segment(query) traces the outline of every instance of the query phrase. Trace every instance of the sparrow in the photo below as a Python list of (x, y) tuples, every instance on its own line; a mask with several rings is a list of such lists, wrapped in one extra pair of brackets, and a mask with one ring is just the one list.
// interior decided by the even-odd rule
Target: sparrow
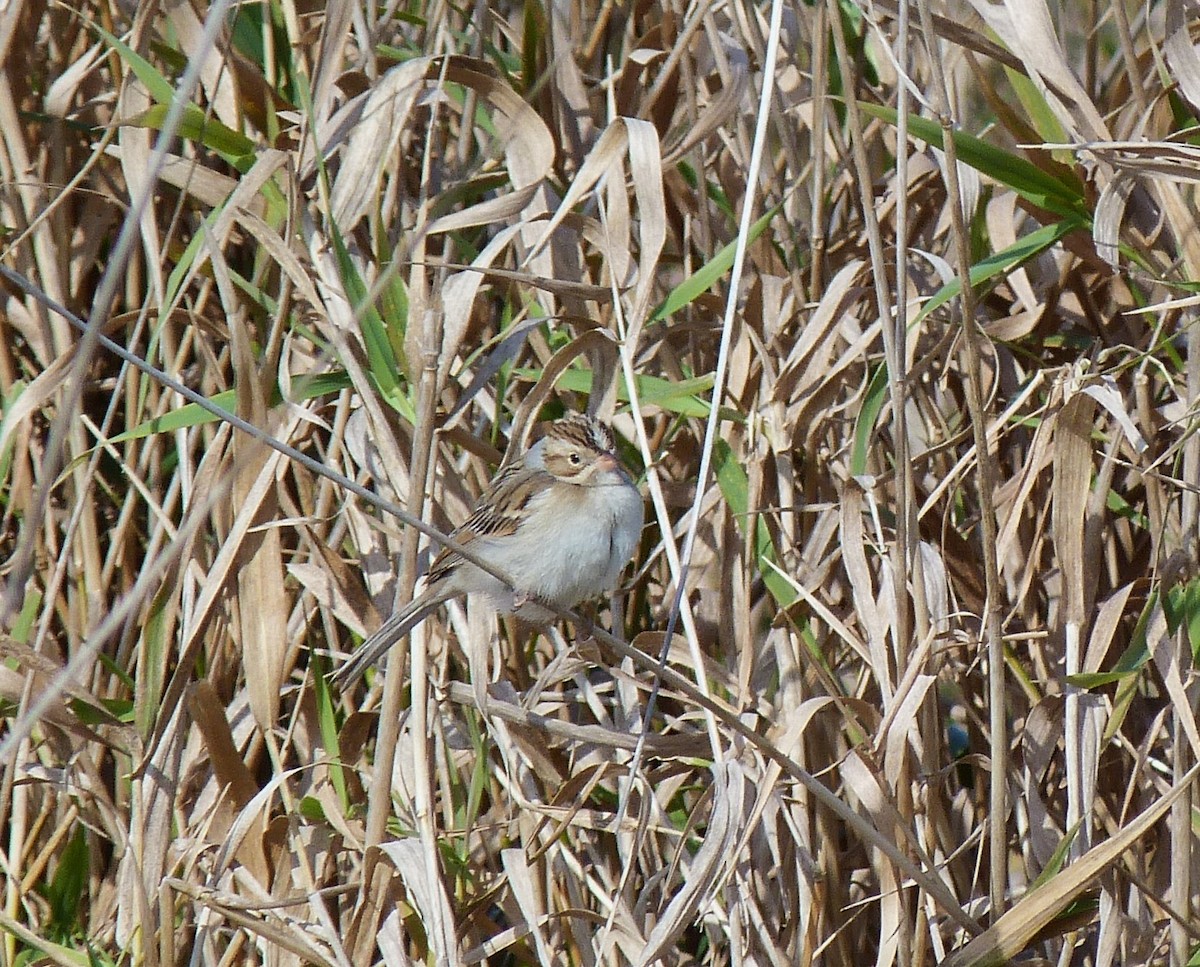
[(614, 439), (608, 426), (589, 416), (573, 414), (552, 423), (544, 436), (494, 477), (469, 518), (452, 532), (452, 538), (512, 580), (513, 588), (445, 547), (431, 563), (419, 596), (391, 616), (333, 676), (333, 683), (342, 688), (352, 685), (396, 643), (445, 602), (464, 595), (483, 599), (495, 612), (514, 615), (538, 625), (552, 621), (557, 612), (613, 589), (638, 545), (644, 521), (644, 500), (614, 453)]

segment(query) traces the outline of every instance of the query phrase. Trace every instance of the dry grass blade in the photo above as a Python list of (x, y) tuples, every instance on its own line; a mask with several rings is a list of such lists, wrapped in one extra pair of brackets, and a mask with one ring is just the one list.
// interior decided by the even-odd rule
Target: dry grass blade
[(991, 927), (943, 961), (945, 967), (989, 967), (1007, 962), (1023, 950), (1030, 939), (1059, 915), (1070, 900), (1093, 884), (1102, 873), (1115, 863), (1159, 822), (1177, 799), (1188, 791), (1188, 787), (1200, 774), (1200, 767), (1194, 767), (1181, 781), (1134, 820), (1100, 846), (1095, 847), (1070, 866), (1030, 892)]
[[(1063, 578), (1065, 657), (1064, 665), (1067, 676), (1077, 676), (1082, 670), (1081, 630), (1091, 604), (1085, 588), (1094, 586), (1095, 574), (1089, 574), (1089, 563), (1085, 556), (1085, 516), (1092, 473), (1092, 455), (1090, 437), (1095, 409), (1092, 398), (1065, 390), (1068, 395), (1054, 419), (1053, 506), (1052, 522), (1056, 555)], [(1085, 803), (1085, 788), (1091, 787), (1091, 777), (1086, 768), (1081, 744), (1084, 736), (1080, 715), (1081, 696), (1075, 687), (1069, 685), (1066, 697), (1065, 720), (1065, 749), (1068, 797), (1066, 822), (1069, 828), (1076, 829), (1087, 817), (1087, 822), (1072, 847), (1072, 855), (1077, 858), (1090, 842), (1090, 804)]]
[(429, 870), (424, 852), (415, 840), (400, 840), (384, 844), (381, 848), (391, 860), (405, 884), (414, 907), (422, 922), (436, 962), (451, 967), (461, 963), (457, 941), (452, 927), (454, 916), (438, 876)]
[(675, 894), (647, 941), (638, 964), (645, 967), (657, 961), (668, 948), (676, 946), (679, 936), (688, 928), (698, 911), (717, 894), (726, 867), (736, 856), (731, 850), (745, 821), (746, 776), (735, 762), (714, 764), (713, 805), (703, 844), (691, 859), (684, 886)]

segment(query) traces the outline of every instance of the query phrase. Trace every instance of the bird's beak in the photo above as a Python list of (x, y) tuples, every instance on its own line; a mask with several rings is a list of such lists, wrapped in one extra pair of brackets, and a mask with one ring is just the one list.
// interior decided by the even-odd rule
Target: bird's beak
[(616, 457), (610, 453), (603, 453), (595, 463), (602, 470), (609, 473), (620, 470), (620, 464)]

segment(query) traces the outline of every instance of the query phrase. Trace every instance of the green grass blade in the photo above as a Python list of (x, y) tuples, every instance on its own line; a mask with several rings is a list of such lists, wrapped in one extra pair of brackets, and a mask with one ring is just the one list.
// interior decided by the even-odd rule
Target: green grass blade
[[(1090, 227), (1091, 215), (1082, 184), (1063, 181), (1049, 174), (1030, 162), (961, 131), (954, 131), (953, 136), (959, 160), (1007, 187), (1037, 206), (1066, 218), (1077, 217)], [(909, 136), (928, 142), (940, 149), (944, 148), (943, 130), (940, 124), (927, 118), (908, 115)], [(860, 108), (867, 114), (894, 125), (898, 122), (897, 112), (893, 109), (860, 101)]]
[[(705, 397), (712, 389), (715, 377), (711, 374), (678, 381), (647, 375), (637, 374), (635, 380), (639, 402), (644, 405), (651, 405), (682, 416), (704, 418), (708, 415), (710, 404)], [(587, 395), (592, 391), (593, 371), (583, 367), (572, 367), (558, 376), (557, 385), (563, 389)], [(541, 378), (543, 371), (539, 368), (518, 368), (512, 371), (514, 376), (536, 382)], [(619, 374), (617, 399), (624, 404), (630, 402), (630, 394), (623, 374)], [(722, 419), (744, 423), (745, 417), (733, 409), (722, 407), (720, 413)]]
[(369, 374), (383, 398), (399, 412), (410, 424), (416, 421), (415, 407), (404, 391), (399, 376), (408, 374), (401, 367), (388, 336), (387, 326), (380, 312), (368, 299), (368, 290), (336, 227), (331, 222), (329, 227), (341, 280), (347, 296), (359, 319), (368, 361)]
[(854, 443), (851, 459), (851, 475), (856, 476), (865, 474), (872, 431), (888, 396), (888, 373), (886, 365), (880, 364), (872, 375), (864, 401), (856, 420), (854, 435)]
[[(189, 403), (161, 416), (145, 421), (132, 429), (109, 439), (110, 443), (115, 444), (214, 422), (219, 419), (215, 414), (195, 403)], [(352, 385), (347, 373), (340, 371), (307, 376), (293, 382), (293, 401), (303, 401), (338, 392)], [(209, 398), (214, 405), (232, 413), (236, 412), (237, 402), (237, 390), (226, 390)], [(272, 395), (268, 405), (277, 406), (284, 401), (277, 389)]]
[[(184, 109), (182, 119), (176, 132), (180, 138), (202, 144), (229, 159), (240, 158), (254, 154), (255, 144), (250, 138), (230, 128), (195, 105), (189, 104)], [(169, 109), (169, 105), (155, 104), (129, 122), (137, 126), (161, 131)]]
[(766, 587), (781, 607), (788, 607), (796, 600), (797, 594), (787, 581), (774, 567), (764, 566), (764, 559), (776, 563), (778, 559), (766, 522), (758, 512), (749, 509), (748, 479), (745, 469), (735, 458), (728, 444), (718, 439), (715, 444), (713, 454), (713, 472), (722, 495), (742, 530), (748, 527), (754, 527), (754, 550), (758, 571)]
[[(709, 289), (732, 268), (736, 245), (736, 241), (728, 244), (710, 260), (672, 291), (663, 302), (651, 315), (649, 321), (654, 322), (669, 316), (690, 303)], [(755, 241), (763, 232), (781, 208), (775, 206), (754, 222), (749, 233), (748, 243)]]
[(175, 90), (173, 85), (156, 67), (118, 38), (95, 23), (90, 23), (90, 28), (103, 38), (121, 58), (147, 90), (153, 100), (159, 104), (168, 106), (175, 101)]
[[(983, 259), (970, 269), (970, 278), (972, 288), (1007, 274), (1024, 265), (1070, 233), (1087, 227), (1077, 218), (1071, 217), (1055, 223), (1043, 226), (1021, 238), (1006, 248)], [(931, 313), (956, 297), (961, 293), (961, 279), (955, 278), (943, 286), (922, 308), (915, 319), (913, 325), (918, 324)]]

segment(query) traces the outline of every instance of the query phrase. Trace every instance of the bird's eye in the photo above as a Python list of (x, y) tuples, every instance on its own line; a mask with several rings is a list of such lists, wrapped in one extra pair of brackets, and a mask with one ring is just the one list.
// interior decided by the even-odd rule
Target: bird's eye
[(582, 457), (578, 451), (572, 451), (567, 458), (573, 467), (578, 467), (582, 465), (583, 461)]

